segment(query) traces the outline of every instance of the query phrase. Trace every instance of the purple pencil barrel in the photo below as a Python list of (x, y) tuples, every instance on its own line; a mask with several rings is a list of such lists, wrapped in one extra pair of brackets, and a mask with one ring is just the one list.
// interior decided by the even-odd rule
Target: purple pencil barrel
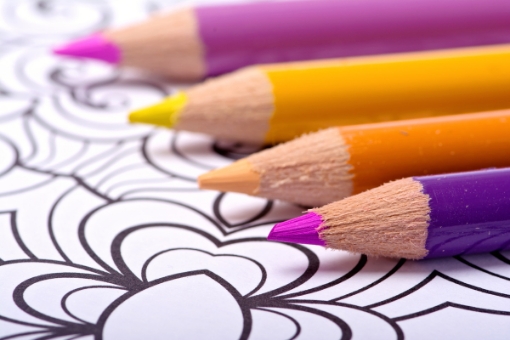
[(195, 11), (202, 41), (204, 45), (208, 75), (217, 75), (248, 65), (255, 64), (378, 54), (506, 43), (510, 42), (510, 1), (506, 0), (315, 0), (311, 1), (290, 1), (196, 7)]

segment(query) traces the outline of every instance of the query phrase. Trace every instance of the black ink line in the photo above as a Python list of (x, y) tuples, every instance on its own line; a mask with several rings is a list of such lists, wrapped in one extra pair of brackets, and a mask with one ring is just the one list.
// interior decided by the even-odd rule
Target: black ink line
[(68, 292), (62, 297), (61, 302), (61, 307), (65, 313), (69, 316), (82, 323), (91, 325), (93, 324), (76, 316), (72, 313), (71, 313), (67, 307), (67, 301), (70, 296), (75, 293), (83, 290), (90, 289), (101, 288), (115, 289), (122, 290), (126, 291), (126, 289), (122, 287), (109, 286), (101, 285), (96, 285), (92, 286), (87, 286), (74, 289)]
[(39, 167), (49, 163), (54, 159), (56, 151), (56, 147), (55, 142), (56, 135), (50, 132), (49, 139), (48, 137), (49, 152), (47, 157), (43, 160), (38, 163), (32, 165), (35, 167)]
[(17, 211), (10, 211), (5, 213), (10, 213), (10, 217), (11, 231), (18, 245), (23, 252), (32, 260), (36, 260), (37, 258), (24, 243), (19, 233), (19, 231), (17, 225)]
[(261, 272), (261, 279), (256, 287), (251, 291), (243, 297), (247, 297), (253, 294), (261, 288), (265, 283), (267, 279), (267, 273), (264, 267), (259, 262), (247, 257), (239, 255), (231, 254), (214, 254), (200, 249), (194, 248), (170, 248), (172, 249), (167, 249), (159, 252), (153, 255), (146, 260), (143, 266), (141, 275), (144, 282), (148, 282), (146, 274), (147, 269), (150, 263), (157, 257), (162, 254), (167, 253), (172, 251), (185, 250), (189, 250), (201, 252), (213, 257), (236, 257), (245, 259), (253, 263), (258, 266)]
[(31, 259), (17, 259), (15, 260), (10, 260), (4, 261), (2, 265), (12, 265), (22, 263), (41, 263), (61, 265), (63, 266), (70, 267), (78, 269), (85, 270), (92, 272), (96, 274), (105, 276), (110, 274), (107, 272), (92, 268), (86, 266), (73, 263), (68, 263), (61, 261), (53, 260)]
[(14, 151), (14, 160), (8, 168), (7, 168), (2, 172), (0, 172), (0, 177), (4, 176), (6, 174), (12, 170), (19, 162), (20, 157), (20, 153), (18, 149), (14, 143), (9, 139), (3, 135), (0, 134), (0, 139), (2, 140), (10, 146)]
[(466, 260), (460, 256), (454, 256), (455, 259), (468, 266), (485, 273), (489, 275), (494, 276), (507, 281), (510, 281), (510, 278), (495, 273), (482, 268)]
[(293, 340), (297, 338), (301, 332), (301, 327), (297, 320), (290, 316), (280, 312), (274, 310), (263, 308), (253, 308), (254, 310), (258, 310), (272, 313), (276, 314), (288, 319), (289, 320), (293, 323), (296, 329), (295, 333), (287, 340)]
[[(402, 330), (398, 324), (394, 320), (379, 312), (372, 310), (368, 308), (350, 304), (339, 302), (328, 301), (316, 300), (307, 300), (301, 299), (299, 300), (291, 300), (285, 302), (292, 302), (291, 306), (294, 306), (295, 303), (312, 304), (334, 306), (348, 308), (368, 313), (382, 320), (392, 327), (396, 334), (398, 340), (404, 340), (404, 334)], [(278, 305), (278, 301), (275, 306), (276, 308)]]
[(31, 153), (23, 160), (26, 162), (30, 161), (36, 155), (38, 150), (36, 142), (29, 125), (29, 115), (32, 115), (33, 111), (31, 111), (26, 113), (23, 117), (23, 128), (25, 131), (27, 137), (28, 137), (31, 147)]
[(123, 144), (122, 140), (121, 142), (114, 143), (112, 147), (96, 155), (82, 163), (76, 167), (72, 170), (72, 174), (75, 174), (81, 170), (89, 165), (94, 163), (100, 160), (104, 157), (108, 156), (112, 153), (116, 152)]
[(73, 262), (70, 259), (64, 252), (58, 243), (53, 228), (53, 219), (54, 213), (56, 208), (62, 200), (65, 197), (71, 192), (77, 188), (75, 185), (64, 192), (52, 205), (49, 213), (47, 222), (48, 228), (48, 232), (51, 240), (55, 248), (64, 261), (69, 263)]
[(334, 323), (340, 330), (342, 334), (340, 338), (342, 340), (350, 340), (352, 337), (352, 331), (348, 324), (340, 318), (334, 315), (324, 311), (317, 309), (305, 306), (294, 304), (287, 304), (276, 307), (279, 308), (302, 311), (320, 316)]
[[(314, 252), (307, 248), (301, 245), (297, 244), (285, 243), (280, 243), (283, 245), (292, 247), (297, 249), (303, 253), (307, 258), (309, 264), (307, 268), (303, 274), (299, 277), (293, 281), (281, 287), (265, 293), (254, 296), (250, 298), (252, 304), (259, 306), (264, 304), (269, 300), (282, 300), (284, 299), (279, 297), (275, 298), (275, 296), (282, 294), (300, 286), (312, 278), (318, 270), (320, 262), (318, 256)], [(265, 242), (274, 242), (272, 241), (267, 241), (267, 239), (264, 239)]]
[(33, 277), (22, 282), (13, 290), (13, 299), (16, 305), (22, 310), (28, 314), (39, 319), (57, 324), (66, 327), (61, 331), (66, 332), (62, 335), (85, 334), (94, 334), (98, 326), (88, 323), (85, 324), (81, 323), (76, 323), (60, 319), (46, 315), (30, 307), (24, 298), (24, 294), (27, 289), (33, 285), (40, 282), (57, 279), (70, 278), (87, 279), (116, 284), (115, 279), (111, 276), (105, 277), (91, 274), (77, 273), (53, 273)]
[(43, 127), (52, 132), (56, 134), (67, 138), (73, 140), (80, 141), (80, 142), (86, 139), (96, 143), (105, 143), (110, 144), (116, 141), (118, 142), (127, 141), (134, 141), (138, 140), (143, 136), (145, 136), (145, 134), (136, 135), (132, 135), (127, 137), (121, 138), (110, 138), (106, 137), (102, 138), (96, 138), (81, 136), (74, 135), (66, 131), (62, 130), (58, 130), (49, 123), (44, 120), (41, 116), (37, 114), (33, 114), (31, 117), (38, 123)]
[(384, 281), (390, 277), (401, 268), (406, 261), (405, 259), (400, 259), (396, 265), (386, 274), (379, 279), (370, 284), (355, 291), (331, 300), (329, 301), (339, 301), (346, 298), (353, 296), (369, 289), (375, 286)]
[[(97, 196), (108, 202), (113, 202), (115, 200), (105, 195), (98, 191), (93, 188), (82, 179), (76, 175), (62, 174), (49, 170), (45, 170), (39, 169), (24, 165), (19, 164), (20, 167), (25, 169), (44, 174), (48, 174), (53, 176), (51, 179), (41, 184), (31, 187), (34, 188), (39, 187), (43, 185), (47, 182), (52, 181), (59, 177), (69, 178), (74, 179), (77, 183), (79, 185), (96, 196)], [(24, 192), (30, 189), (30, 188), (26, 189), (23, 189)], [(0, 195), (1, 196), (5, 194)]]
[(501, 251), (494, 251), (496, 252), (491, 252), (490, 254), (499, 260), (506, 264), (509, 264), (510, 266), (510, 260), (508, 259), (499, 252)]
[(62, 161), (59, 163), (53, 165), (52, 168), (57, 169), (61, 167), (63, 167), (71, 163), (80, 158), (87, 152), (89, 145), (89, 141), (83, 141), (80, 150), (73, 155), (67, 159)]
[(0, 340), (8, 340), (26, 336), (31, 335), (41, 334), (45, 334), (49, 332), (48, 330), (42, 330), (40, 331), (35, 331), (20, 333), (15, 334), (6, 336), (5, 337), (1, 337)]
[(40, 188), (47, 185), (55, 180), (57, 176), (52, 176), (52, 177), (48, 179), (38, 183), (25, 188), (12, 191), (8, 192), (0, 193), (0, 197), (14, 195), (25, 192)]
[(253, 222), (263, 217), (268, 214), (271, 210), (273, 206), (273, 201), (267, 199), (266, 204), (262, 210), (257, 214), (253, 217), (245, 221), (233, 224), (231, 224), (222, 216), (220, 206), (221, 206), (221, 202), (225, 196), (225, 193), (219, 193), (219, 194), (214, 201), (213, 206), (213, 212), (216, 218), (224, 225), (229, 228), (237, 227), (243, 225)]
[(154, 178), (150, 179), (145, 179), (127, 180), (121, 181), (114, 184), (104, 190), (105, 194), (109, 194), (115, 189), (119, 187), (133, 185), (149, 183), (153, 183), (170, 182), (172, 181), (172, 178)]
[(199, 162), (192, 159), (188, 157), (182, 153), (180, 151), (177, 147), (177, 139), (180, 134), (179, 132), (174, 132), (173, 136), (171, 138), (170, 148), (172, 152), (178, 156), (183, 160), (187, 161), (187, 162), (200, 168), (206, 170), (213, 170), (215, 167), (205, 164)]
[(426, 315), (439, 311), (448, 307), (456, 308), (471, 311), (488, 314), (503, 315), (507, 316), (510, 315), (510, 312), (496, 310), (486, 309), (475, 307), (468, 306), (451, 302), (444, 302), (444, 303), (428, 309), (415, 313), (413, 313), (399, 317), (392, 318), (394, 321), (399, 322)]
[(136, 155), (137, 147), (131, 147), (120, 152), (112, 158), (107, 161), (98, 168), (88, 173), (81, 175), (84, 177), (92, 177), (97, 174), (104, 171), (114, 164), (119, 161), (123, 158), (132, 155)]
[(319, 291), (332, 287), (341, 283), (349, 279), (363, 269), (367, 262), (367, 255), (361, 255), (359, 260), (355, 267), (347, 273), (339, 278), (332, 281), (323, 285), (319, 286), (303, 291), (286, 295), (279, 296), (279, 298), (286, 299), (292, 298), (313, 293)]
[(157, 170), (163, 173), (173, 177), (179, 178), (183, 180), (192, 182), (196, 183), (196, 178), (188, 177), (179, 175), (162, 168), (153, 162), (148, 155), (147, 148), (148, 140), (150, 136), (145, 136), (147, 137), (142, 138), (142, 142), (141, 151), (143, 157), (149, 165), (150, 165)]
[(72, 115), (62, 104), (59, 97), (56, 95), (52, 95), (51, 99), (57, 111), (61, 116), (78, 125), (87, 127), (99, 130), (111, 131), (112, 130), (125, 130), (126, 126), (122, 124), (108, 124), (100, 123), (92, 121), (89, 121), (82, 119), (78, 116)]
[(487, 294), (506, 298), (510, 298), (510, 295), (496, 292), (485, 289), (465, 283), (461, 281), (452, 278), (436, 270), (434, 270), (430, 275), (418, 284), (404, 292), (386, 300), (373, 304), (364, 307), (372, 309), (384, 305), (402, 298), (416, 291), (432, 281), (435, 277), (439, 277), (446, 280), (463, 287), (483, 293)]
[(243, 316), (243, 330), (240, 336), (239, 340), (246, 340), (251, 332), (252, 322), (251, 314), (249, 308), (243, 302), (243, 298), (237, 290), (229, 283), (221, 277), (210, 271), (206, 270), (199, 270), (185, 273), (180, 273), (162, 278), (151, 282), (149, 285), (145, 285), (142, 290), (133, 290), (123, 295), (113, 302), (104, 310), (99, 319), (95, 335), (96, 340), (102, 340), (102, 329), (103, 329), (107, 319), (116, 308), (131, 297), (143, 290), (162, 283), (182, 278), (200, 275), (205, 275), (212, 279), (218, 283), (229, 292), (239, 305)]
[(99, 187), (110, 179), (115, 177), (123, 173), (131, 171), (137, 169), (145, 168), (145, 164), (138, 162), (134, 163), (136, 164), (132, 164), (124, 166), (120, 168), (118, 168), (106, 175), (97, 183), (96, 182), (95, 188), (98, 189)]
[(147, 187), (140, 189), (136, 189), (130, 190), (125, 192), (116, 199), (119, 200), (125, 200), (127, 196), (138, 193), (157, 192), (198, 192), (201, 190), (197, 188), (160, 188)]

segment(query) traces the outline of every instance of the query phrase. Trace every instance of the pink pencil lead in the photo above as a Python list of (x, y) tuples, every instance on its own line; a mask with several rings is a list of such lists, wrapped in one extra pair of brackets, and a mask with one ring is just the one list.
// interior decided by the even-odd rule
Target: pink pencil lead
[(104, 61), (113, 64), (117, 64), (120, 62), (121, 52), (119, 48), (113, 43), (104, 38), (101, 34), (95, 34), (88, 37), (81, 39), (72, 42), (56, 48), (53, 51), (54, 54), (73, 57), (94, 59)]
[(312, 212), (302, 216), (277, 224), (273, 228), (268, 236), (268, 240), (292, 243), (308, 244), (326, 246), (326, 244), (319, 236), (317, 229), (321, 224), (322, 220), (320, 216)]

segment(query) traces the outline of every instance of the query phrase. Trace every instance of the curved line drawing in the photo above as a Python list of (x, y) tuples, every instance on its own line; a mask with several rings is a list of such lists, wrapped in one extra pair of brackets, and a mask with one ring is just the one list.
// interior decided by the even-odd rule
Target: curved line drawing
[(230, 223), (222, 216), (220, 208), (221, 202), (224, 197), (225, 197), (225, 193), (219, 193), (213, 204), (213, 212), (216, 218), (223, 224), (229, 228), (237, 227), (251, 223), (263, 217), (269, 213), (273, 206), (273, 200), (267, 200), (266, 204), (262, 210), (254, 216), (242, 222), (237, 223), (233, 224)]
[(92, 325), (92, 323), (86, 321), (76, 316), (70, 312), (66, 304), (69, 297), (73, 294), (80, 291), (89, 289), (100, 288), (111, 289), (126, 290), (122, 287), (118, 287), (102, 285), (97, 285), (93, 286), (87, 286), (74, 289), (65, 294), (62, 298), (61, 303), (61, 307), (64, 311), (66, 314), (80, 322), (82, 322), (86, 324)]
[(50, 134), (48, 142), (49, 148), (49, 153), (46, 158), (37, 163), (31, 165), (35, 167), (40, 167), (51, 162), (54, 158), (56, 153), (56, 147), (55, 142), (56, 135), (54, 134)]
[(114, 184), (104, 190), (105, 194), (108, 194), (115, 189), (123, 186), (130, 185), (142, 184), (147, 183), (151, 183), (167, 182), (171, 181), (171, 178), (154, 178), (150, 179), (134, 179), (121, 181)]
[(301, 327), (299, 323), (297, 320), (283, 313), (269, 309), (265, 308), (252, 308), (255, 310), (259, 310), (276, 314), (288, 319), (289, 320), (293, 323), (296, 328), (296, 329), (295, 333), (287, 340), (293, 340), (297, 338), (300, 335), (301, 331)]
[(159, 255), (173, 251), (184, 250), (191, 250), (201, 252), (209, 255), (213, 257), (225, 257), (229, 256), (242, 258), (252, 262), (260, 268), (262, 275), (261, 281), (259, 283), (255, 288), (244, 296), (245, 297), (252, 295), (256, 292), (263, 286), (267, 279), (267, 273), (264, 267), (259, 262), (244, 256), (237, 255), (233, 254), (214, 254), (200, 249), (194, 248), (172, 248), (165, 250), (161, 251), (153, 255), (146, 260), (143, 266), (141, 275), (144, 282), (148, 282), (146, 275), (146, 271), (151, 261), (158, 257)]
[(73, 155), (68, 158), (63, 160), (59, 163), (52, 165), (52, 168), (57, 169), (68, 165), (72, 163), (76, 160), (81, 158), (87, 151), (89, 147), (90, 143), (88, 141), (84, 141), (81, 148)]
[(329, 301), (339, 301), (348, 297), (353, 296), (369, 289), (384, 281), (390, 277), (395, 273), (403, 266), (406, 261), (405, 259), (400, 259), (396, 265), (386, 274), (379, 279), (370, 284), (355, 291), (331, 300)]

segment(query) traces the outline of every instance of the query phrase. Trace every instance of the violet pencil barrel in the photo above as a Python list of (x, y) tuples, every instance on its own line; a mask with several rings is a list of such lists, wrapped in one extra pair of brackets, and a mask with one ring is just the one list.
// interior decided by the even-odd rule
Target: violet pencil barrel
[(488, 252), (510, 249), (510, 168), (506, 168), (444, 175), (426, 176), (413, 178), (423, 184), (423, 192), (430, 196), (429, 206), (431, 210), (426, 243), (425, 247), (429, 252), (426, 258), (460, 255), (464, 254)]
[(208, 75), (215, 75), (253, 64), (390, 53), (506, 43), (510, 42), (510, 1), (505, 0), (315, 0), (311, 1), (291, 1), (197, 7), (195, 12), (204, 49)]

